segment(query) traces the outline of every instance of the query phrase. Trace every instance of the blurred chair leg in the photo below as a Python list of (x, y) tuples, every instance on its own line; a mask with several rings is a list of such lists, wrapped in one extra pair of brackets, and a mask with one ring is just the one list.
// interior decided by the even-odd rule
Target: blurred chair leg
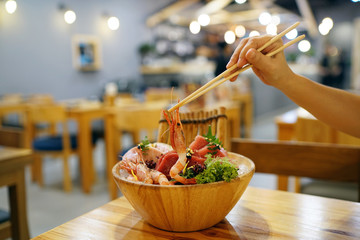
[(63, 187), (65, 192), (71, 192), (72, 190), (72, 184), (70, 171), (68, 159), (70, 158), (67, 156), (63, 156)]
[(280, 175), (278, 175), (278, 183), (277, 190), (288, 191), (288, 176)]
[(36, 153), (34, 155), (34, 163), (32, 164), (33, 174), (34, 178), (35, 176), (36, 182), (40, 185), (38, 186), (43, 187), (44, 183), (43, 181), (42, 164), (42, 156), (40, 154)]

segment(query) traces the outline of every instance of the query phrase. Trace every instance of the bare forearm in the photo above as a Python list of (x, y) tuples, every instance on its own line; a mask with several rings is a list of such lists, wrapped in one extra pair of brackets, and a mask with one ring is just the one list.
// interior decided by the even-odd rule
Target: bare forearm
[(319, 84), (299, 75), (294, 74), (294, 79), (288, 79), (287, 83), (280, 86), (275, 86), (285, 94), (297, 104), (305, 109), (315, 116), (318, 119), (326, 123), (339, 130), (357, 137), (360, 137), (360, 96), (338, 89), (329, 87)]

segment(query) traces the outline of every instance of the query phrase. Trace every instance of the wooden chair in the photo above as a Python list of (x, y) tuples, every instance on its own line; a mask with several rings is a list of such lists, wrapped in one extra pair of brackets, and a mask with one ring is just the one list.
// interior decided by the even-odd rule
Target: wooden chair
[(337, 181), (348, 182), (356, 182), (359, 187), (359, 202), (360, 200), (360, 147), (356, 146), (320, 143), (279, 141), (271, 142), (257, 141), (237, 138), (232, 140), (232, 151), (243, 155), (250, 158), (255, 164), (256, 172), (290, 176), (307, 177), (317, 179)]
[(173, 90), (170, 88), (148, 88), (145, 92), (145, 101), (151, 101), (166, 100), (170, 101), (171, 99), (175, 100), (179, 98), (179, 94), (178, 93), (175, 89)]
[[(42, 187), (44, 184), (42, 170), (42, 156), (46, 155), (61, 156), (63, 160), (63, 184), (64, 190), (68, 192), (72, 190), (72, 184), (68, 160), (69, 156), (75, 151), (77, 143), (76, 142), (76, 136), (70, 136), (67, 124), (67, 118), (65, 108), (63, 105), (37, 105), (29, 108), (27, 123), (27, 130), (33, 140), (32, 145), (34, 152), (34, 162), (33, 167), (34, 169), (35, 179)], [(49, 135), (48, 134), (39, 136), (37, 132), (36, 124), (50, 123), (54, 125), (61, 124), (62, 131), (60, 135), (53, 134)]]
[[(180, 113), (180, 118), (183, 126), (186, 144), (187, 147), (193, 141), (197, 135), (204, 135), (208, 132), (208, 127), (211, 126), (212, 135), (216, 135), (223, 144), (226, 149), (230, 149), (229, 142), (228, 123), (226, 115), (226, 107), (220, 107), (219, 109), (215, 109), (211, 111), (206, 111), (186, 112)], [(164, 116), (162, 114), (159, 126), (158, 133), (158, 137), (157, 141), (166, 143), (170, 144), (169, 134), (168, 130), (169, 126)]]

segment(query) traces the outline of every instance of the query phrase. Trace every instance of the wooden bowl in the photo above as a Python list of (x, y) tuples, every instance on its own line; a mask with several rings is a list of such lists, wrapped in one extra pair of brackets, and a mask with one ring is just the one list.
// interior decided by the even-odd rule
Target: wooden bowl
[(119, 162), (113, 167), (112, 172), (115, 180), (122, 193), (127, 199), (138, 213), (142, 216), (145, 221), (158, 228), (169, 231), (182, 232), (186, 232), (195, 231), (208, 228), (218, 223), (225, 218), (225, 217), (235, 205), (238, 201), (247, 187), (255, 171), (255, 165), (251, 160), (241, 155), (233, 153), (229, 153), (229, 158), (236, 161), (236, 163), (239, 167), (239, 176), (235, 179), (229, 182), (218, 182), (205, 184), (191, 185), (178, 185), (164, 186), (147, 184), (127, 180), (119, 175)]

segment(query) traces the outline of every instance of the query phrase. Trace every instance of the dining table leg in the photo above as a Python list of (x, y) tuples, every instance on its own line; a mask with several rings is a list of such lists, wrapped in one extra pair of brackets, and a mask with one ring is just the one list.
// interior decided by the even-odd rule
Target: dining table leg
[(24, 168), (23, 168), (16, 171), (12, 176), (14, 176), (15, 184), (8, 186), (9, 198), (9, 202), (11, 211), (10, 212), (10, 216), (12, 225), (11, 229), (12, 233), (12, 239), (29, 239), (29, 231), (27, 221), (26, 199), (25, 180)]
[(116, 184), (114, 180), (113, 181), (112, 169), (114, 165), (115, 165), (117, 161), (117, 157), (116, 152), (120, 143), (119, 141), (120, 137), (116, 132), (114, 115), (109, 113), (106, 117), (105, 120), (105, 134), (106, 156), (106, 172), (107, 176), (108, 188), (110, 200), (115, 200), (118, 196), (118, 192)]
[(93, 165), (91, 135), (91, 130), (90, 121), (84, 116), (79, 117), (78, 136), (78, 153), (80, 162), (81, 180), (82, 184), (82, 188), (85, 193), (90, 193), (93, 184), (95, 180), (95, 170)]

